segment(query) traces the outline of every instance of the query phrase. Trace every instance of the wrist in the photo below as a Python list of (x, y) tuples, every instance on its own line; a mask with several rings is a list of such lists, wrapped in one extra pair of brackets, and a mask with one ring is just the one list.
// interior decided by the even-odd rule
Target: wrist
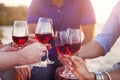
[(25, 64), (25, 60), (23, 56), (22, 57), (22, 52), (21, 51), (17, 51), (16, 54), (18, 62), (17, 60), (18, 64), (17, 62), (18, 67), (20, 65), (24, 65)]
[(105, 80), (112, 80), (111, 76), (110, 76), (109, 72), (105, 71), (107, 72), (104, 72), (104, 74)]
[(94, 72), (95, 78), (92, 80), (112, 80), (110, 75), (109, 72)]
[(95, 76), (95, 79), (93, 80), (105, 80), (104, 74), (101, 72), (94, 72)]
[[(13, 64), (13, 66), (19, 66), (20, 64), (20, 57), (18, 53), (19, 52), (12, 52), (10, 53), (9, 53), (6, 55), (11, 56), (10, 59), (11, 57), (10, 61), (11, 59), (11, 64)], [(8, 59), (9, 61), (9, 58)]]
[[(84, 76), (83, 79), (86, 80), (96, 80), (95, 74), (92, 72), (90, 72)], [(80, 77), (79, 79), (81, 79), (81, 74)]]
[(95, 80), (95, 74), (92, 72), (90, 72), (89, 80)]

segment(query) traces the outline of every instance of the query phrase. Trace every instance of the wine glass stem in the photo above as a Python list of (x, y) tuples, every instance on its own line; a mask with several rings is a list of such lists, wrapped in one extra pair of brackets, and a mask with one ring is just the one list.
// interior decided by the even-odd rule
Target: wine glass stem
[(49, 54), (47, 49), (46, 56), (46, 61), (49, 61)]

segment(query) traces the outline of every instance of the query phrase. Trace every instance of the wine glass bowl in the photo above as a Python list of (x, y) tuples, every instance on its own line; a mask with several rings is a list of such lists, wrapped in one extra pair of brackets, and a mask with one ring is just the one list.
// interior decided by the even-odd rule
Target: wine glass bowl
[(53, 37), (51, 33), (39, 34), (36, 33), (35, 36), (37, 40), (43, 44), (45, 44), (49, 43), (50, 44), (53, 39)]
[(80, 29), (74, 29), (68, 28), (67, 30), (68, 36), (69, 39), (68, 40), (69, 45), (68, 43), (69, 50), (68, 48), (69, 52), (69, 55), (73, 55), (80, 49), (81, 45), (81, 33)]

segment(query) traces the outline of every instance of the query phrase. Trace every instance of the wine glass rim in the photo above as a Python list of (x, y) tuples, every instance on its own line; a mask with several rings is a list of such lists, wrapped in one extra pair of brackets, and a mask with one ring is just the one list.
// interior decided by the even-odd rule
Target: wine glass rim
[(28, 22), (25, 20), (16, 20), (13, 22)]
[(39, 17), (39, 19), (42, 18), (51, 19), (53, 18), (45, 17)]

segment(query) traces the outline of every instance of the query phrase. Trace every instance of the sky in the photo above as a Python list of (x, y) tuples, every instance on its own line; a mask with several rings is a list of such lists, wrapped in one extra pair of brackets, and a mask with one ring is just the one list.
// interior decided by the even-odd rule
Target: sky
[[(119, 0), (91, 0), (91, 1), (93, 5), (96, 16), (96, 18), (98, 23), (102, 23), (106, 21), (113, 7), (118, 1)], [(0, 0), (0, 3), (3, 3), (7, 6), (18, 6), (23, 5), (28, 7), (30, 4), (32, 0)]]

